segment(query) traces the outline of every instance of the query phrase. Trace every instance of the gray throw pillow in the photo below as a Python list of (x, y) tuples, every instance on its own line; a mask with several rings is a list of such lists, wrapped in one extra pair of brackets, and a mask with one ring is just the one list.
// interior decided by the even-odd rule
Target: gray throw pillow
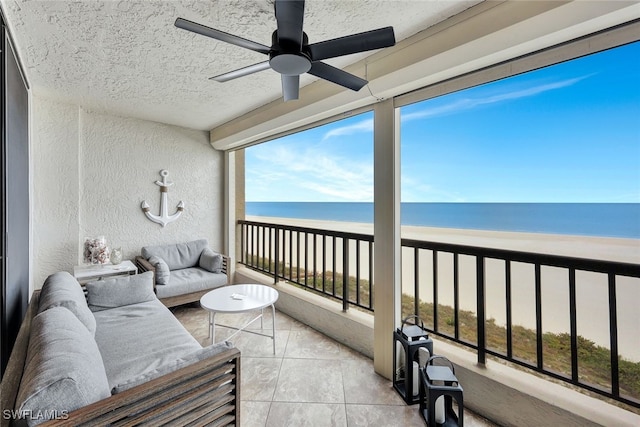
[(53, 307), (34, 317), (32, 322), (26, 362), (15, 406), (25, 419), (28, 425), (32, 426), (56, 417), (64, 417), (67, 413), (111, 396), (102, 358), (95, 340), (86, 328), (71, 311), (63, 307)]
[(232, 342), (224, 341), (209, 346), (192, 352), (172, 362), (167, 363), (150, 371), (141, 374), (115, 386), (111, 389), (112, 394), (116, 394), (152, 380), (197, 362), (213, 356), (233, 347)]
[(223, 265), (223, 258), (221, 254), (214, 252), (211, 248), (207, 248), (203, 250), (199, 260), (199, 267), (211, 272), (216, 273), (221, 273)]
[(121, 277), (87, 283), (86, 287), (88, 294), (88, 303), (91, 311), (98, 311), (144, 302), (155, 300), (157, 298), (153, 289), (153, 274), (151, 271), (140, 274)]
[(51, 274), (45, 281), (41, 290), (38, 311), (39, 314), (51, 308), (61, 306), (70, 310), (83, 324), (94, 337), (96, 329), (96, 323), (95, 318), (87, 305), (87, 301), (81, 286), (75, 278), (67, 272), (64, 271)]
[(170, 277), (170, 271), (168, 266), (165, 261), (161, 258), (157, 256), (152, 256), (147, 260), (155, 267), (155, 280), (156, 284), (161, 285), (167, 285), (169, 281)]
[(168, 266), (170, 270), (184, 269), (197, 266), (201, 252), (208, 246), (208, 242), (205, 238), (184, 243), (142, 247), (141, 253), (144, 258), (148, 259), (152, 256), (157, 256), (164, 260)]

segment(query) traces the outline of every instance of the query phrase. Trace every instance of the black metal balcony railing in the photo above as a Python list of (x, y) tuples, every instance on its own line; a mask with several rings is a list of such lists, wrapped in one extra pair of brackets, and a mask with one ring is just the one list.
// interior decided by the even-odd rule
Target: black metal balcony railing
[[(351, 305), (373, 312), (373, 294), (371, 290), (371, 279), (373, 275), (373, 236), (351, 233), (246, 221), (239, 221), (242, 245), (240, 263), (272, 276), (276, 282), (281, 279), (341, 301), (345, 310)], [(353, 257), (355, 263), (350, 262)]]
[[(640, 265), (452, 244), (402, 239), (403, 256), (413, 253), (412, 296), (403, 295), (403, 315), (416, 314), (427, 321), (429, 331), (433, 334), (474, 349), (479, 363), (485, 363), (488, 354), (640, 409), (640, 364), (622, 359), (619, 353), (617, 284), (620, 278), (640, 279)], [(342, 301), (344, 311), (351, 305), (373, 311), (373, 236), (257, 222), (239, 221), (242, 244), (241, 264), (273, 276), (276, 281), (282, 279)], [(581, 282), (576, 279), (576, 274), (597, 274), (606, 276), (607, 299), (600, 302), (608, 313), (609, 343), (606, 357), (587, 362), (585, 353), (605, 350), (578, 335), (577, 302)], [(542, 326), (547, 319), (543, 318), (542, 271), (559, 268), (567, 277), (569, 332), (565, 334), (546, 334)], [(531, 331), (515, 325), (512, 298), (515, 287), (513, 269), (528, 266), (534, 271), (532, 309), (535, 314), (535, 326)], [(504, 303), (500, 303), (505, 315), (504, 327), (496, 326), (491, 318), (487, 317), (487, 290), (486, 269), (490, 263), (494, 268), (497, 262), (503, 269)], [(463, 259), (465, 263), (472, 262), (475, 270), (474, 278), (465, 280), (476, 293), (475, 309), (471, 312), (461, 309), (460, 298), (463, 281), (460, 274), (460, 264)], [(443, 283), (439, 269), (441, 258), (452, 258), (452, 284)], [(421, 296), (425, 280), (422, 274), (427, 267), (421, 261), (425, 256), (430, 259), (429, 295)], [(440, 303), (440, 295), (448, 284), (453, 297), (453, 307)], [(564, 363), (561, 355), (545, 356), (550, 345), (556, 345), (568, 354)], [(521, 352), (522, 345), (520, 341), (531, 341), (533, 347), (528, 355)], [(494, 338), (496, 330), (505, 337), (503, 345)], [(601, 366), (589, 367), (590, 362)]]

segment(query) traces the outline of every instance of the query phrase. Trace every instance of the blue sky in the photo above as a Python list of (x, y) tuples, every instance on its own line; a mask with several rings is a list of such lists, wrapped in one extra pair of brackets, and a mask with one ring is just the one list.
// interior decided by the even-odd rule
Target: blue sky
[[(402, 202), (627, 202), (640, 203), (640, 41), (636, 43), (532, 72), (403, 107), (401, 111)], [(369, 112), (246, 149), (246, 201), (320, 201), (373, 202), (373, 113)]]

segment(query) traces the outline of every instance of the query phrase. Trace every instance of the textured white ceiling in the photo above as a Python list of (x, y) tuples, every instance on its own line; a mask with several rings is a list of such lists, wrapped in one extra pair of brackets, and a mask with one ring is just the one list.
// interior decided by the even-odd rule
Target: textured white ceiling
[[(281, 97), (280, 77), (275, 71), (268, 70), (225, 83), (210, 81), (209, 77), (265, 60), (266, 56), (176, 28), (173, 23), (178, 16), (267, 45), (271, 45), (271, 35), (276, 26), (272, 0), (157, 1), (153, 0), (94, 1), (2, 0), (3, 9), (25, 67), (26, 74), (35, 94), (77, 104), (89, 109), (172, 124), (197, 129), (207, 130)], [(311, 43), (392, 25), (398, 42), (479, 2), (452, 0), (411, 0), (399, 1), (377, 0), (307, 0), (304, 27)], [(343, 67), (363, 58), (364, 53), (326, 61), (337, 67)], [(300, 79), (303, 85), (314, 81), (314, 77), (307, 75)]]

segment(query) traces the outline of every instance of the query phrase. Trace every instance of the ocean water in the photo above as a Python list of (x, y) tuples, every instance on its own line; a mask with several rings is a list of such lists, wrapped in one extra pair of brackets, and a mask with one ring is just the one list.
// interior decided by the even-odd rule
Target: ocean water
[[(509, 231), (554, 234), (614, 237), (640, 239), (640, 203), (449, 203), (401, 203), (401, 225), (501, 231)], [(373, 223), (373, 203), (323, 202), (246, 202), (246, 215), (368, 223)]]

